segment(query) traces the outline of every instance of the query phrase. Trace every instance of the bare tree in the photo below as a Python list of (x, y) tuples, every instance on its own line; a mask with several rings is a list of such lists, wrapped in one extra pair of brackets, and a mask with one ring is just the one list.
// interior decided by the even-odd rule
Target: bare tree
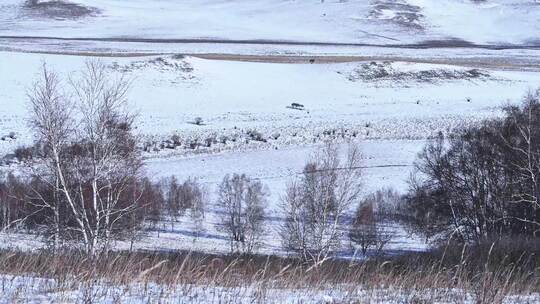
[[(52, 210), (54, 217), (54, 247), (59, 248), (61, 229), (60, 209), (63, 202), (73, 205), (74, 199), (67, 186), (66, 171), (67, 164), (65, 147), (69, 145), (73, 132), (74, 121), (72, 117), (73, 105), (64, 92), (59, 76), (43, 64), (41, 79), (36, 82), (28, 94), (31, 107), (31, 118), (30, 123), (39, 142), (43, 145), (44, 153), (44, 168), (34, 170), (34, 176), (50, 185), (54, 194), (54, 200), (47, 199), (37, 191), (33, 192), (39, 199), (41, 207)], [(81, 223), (77, 221), (78, 228), (82, 228)], [(65, 198), (65, 201), (61, 197)]]
[[(509, 166), (516, 171), (516, 181), (512, 184), (516, 189), (511, 201), (516, 204), (524, 204), (530, 206), (533, 212), (537, 213), (540, 209), (540, 89), (527, 93), (520, 108), (515, 106), (507, 107), (506, 111), (507, 115), (506, 124), (506, 128), (510, 129), (513, 136), (508, 136), (508, 132), (501, 134), (501, 137), (506, 145), (515, 156)], [(534, 225), (534, 235), (540, 231), (540, 219), (523, 216), (516, 216), (515, 219)]]
[(340, 247), (345, 224), (344, 218), (350, 207), (358, 201), (361, 190), (361, 172), (360, 167), (361, 155), (357, 146), (353, 144), (348, 145), (345, 161), (341, 161), (338, 147), (332, 143), (327, 143), (322, 149), (318, 151), (306, 165), (301, 178), (289, 184), (286, 195), (283, 200), (283, 209), (285, 216), (285, 223), (281, 231), (281, 235), (284, 247), (299, 254), (306, 261), (319, 263), (325, 260), (332, 252)]
[(27, 213), (24, 209), (25, 207), (23, 197), (24, 188), (19, 181), (13, 174), (9, 173), (4, 177), (0, 175), (0, 231), (6, 231), (20, 224), (23, 224), (28, 218)]
[(263, 184), (260, 182), (253, 181), (245, 175), (234, 174), (233, 176), (226, 175), (219, 187), (219, 205), (222, 210), (222, 221), (219, 225), (224, 227), (230, 238), (230, 248), (231, 252), (252, 253), (254, 249), (258, 246), (263, 230), (264, 211), (266, 203), (267, 192), (263, 188)]
[[(129, 82), (122, 77), (116, 78), (109, 77), (107, 68), (101, 61), (87, 61), (86, 68), (79, 79), (70, 81), (75, 94), (81, 120), (76, 132), (77, 137), (84, 140), (76, 149), (80, 149), (81, 155), (75, 154), (76, 175), (91, 185), (89, 216), (83, 214), (88, 229), (94, 230), (90, 233), (93, 249), (97, 244), (98, 239), (102, 234), (106, 243), (110, 238), (114, 223), (120, 219), (124, 213), (131, 211), (136, 204), (121, 205), (122, 195), (127, 188), (138, 176), (142, 163), (138, 152), (135, 146), (136, 142), (131, 132), (134, 116), (127, 111), (127, 92), (129, 88)], [(81, 202), (85, 201), (83, 196)]]
[(206, 188), (201, 185), (197, 180), (193, 179), (188, 179), (184, 185), (190, 189), (188, 197), (190, 198), (189, 209), (189, 214), (193, 224), (193, 228), (196, 233), (196, 239), (199, 235), (204, 229), (203, 224), (205, 217), (205, 211), (206, 201), (208, 197)]
[(182, 204), (180, 196), (180, 186), (176, 177), (174, 175), (169, 179), (162, 182), (167, 186), (165, 191), (166, 195), (166, 206), (168, 210), (169, 215), (171, 224), (171, 229), (174, 229), (174, 224), (178, 219), (178, 217), (182, 211), (183, 214), (183, 209), (181, 205)]
[(360, 203), (355, 213), (349, 233), (349, 237), (352, 243), (358, 247), (364, 256), (369, 249), (374, 249), (377, 254), (381, 253), (384, 247), (391, 240), (391, 234), (386, 231), (382, 222), (383, 216), (379, 214), (375, 209), (375, 203), (374, 198), (384, 193), (382, 192), (377, 192), (377, 193), (369, 196)]
[(207, 190), (195, 179), (189, 178), (181, 184), (180, 184), (174, 176), (164, 182), (166, 186), (166, 197), (167, 207), (171, 221), (171, 227), (173, 227), (174, 222), (178, 220), (178, 216), (183, 216), (188, 210), (190, 216), (194, 223), (197, 231), (200, 230), (204, 216), (204, 210), (205, 202), (207, 199)]
[(363, 203), (372, 203), (373, 205), (374, 211), (377, 217), (377, 220), (387, 219), (388, 220), (394, 220), (399, 218), (402, 207), (403, 209), (404, 201), (402, 195), (394, 189), (386, 187), (378, 190), (368, 195), (363, 199)]
[(132, 212), (128, 213), (123, 217), (121, 231), (117, 235), (130, 241), (130, 250), (133, 250), (134, 243), (145, 235), (147, 230), (143, 228), (148, 224), (156, 226), (158, 222), (161, 218), (166, 205), (165, 198), (163, 194), (162, 184), (158, 183), (154, 183), (145, 177), (132, 184), (133, 189), (127, 192), (132, 195), (132, 199), (137, 202), (138, 208)]
[(45, 147), (44, 157), (46, 165), (44, 171), (37, 176), (51, 176), (50, 185), (59, 196), (52, 202), (43, 200), (43, 205), (57, 211), (60, 201), (69, 211), (69, 222), (74, 223), (67, 228), (78, 238), (82, 239), (87, 253), (94, 254), (99, 244), (107, 245), (115, 229), (125, 215), (133, 211), (137, 206), (137, 198), (127, 193), (139, 177), (142, 162), (135, 146), (135, 139), (131, 133), (134, 116), (128, 113), (126, 106), (129, 84), (123, 77), (113, 78), (109, 76), (106, 66), (98, 61), (89, 61), (80, 77), (70, 81), (71, 95), (64, 94), (59, 77), (43, 66), (43, 79), (36, 84), (29, 95), (32, 108), (32, 117), (31, 122), (37, 138)]
[(365, 255), (369, 249), (377, 245), (377, 224), (375, 218), (375, 214), (373, 208), (373, 204), (369, 203), (365, 204), (361, 204), (358, 209), (353, 220), (352, 227), (349, 233), (349, 237), (353, 243), (358, 245), (363, 255)]
[(507, 107), (505, 117), (483, 121), (481, 124), (456, 130), (445, 138), (442, 134), (427, 145), (419, 155), (416, 168), (423, 176), (412, 180), (411, 190), (407, 196), (407, 207), (405, 211), (413, 226), (428, 236), (451, 236), (459, 240), (470, 242), (477, 242), (500, 237), (506, 234), (537, 236), (540, 230), (540, 90), (528, 94), (521, 105)]

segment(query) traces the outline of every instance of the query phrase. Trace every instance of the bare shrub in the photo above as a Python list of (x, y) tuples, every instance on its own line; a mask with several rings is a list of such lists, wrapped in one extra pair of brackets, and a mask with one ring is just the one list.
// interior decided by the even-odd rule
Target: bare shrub
[(219, 199), (218, 203), (221, 208), (222, 216), (222, 220), (219, 225), (225, 229), (229, 235), (231, 252), (240, 253), (250, 253), (259, 246), (260, 238), (263, 232), (263, 223), (265, 211), (267, 193), (261, 182), (251, 180), (245, 175), (234, 174), (233, 176), (226, 175), (219, 187)]
[(197, 125), (199, 126), (204, 125), (204, 121), (203, 121), (202, 117), (195, 117), (192, 123), (193, 124)]
[(115, 236), (129, 241), (130, 243), (130, 251), (133, 250), (133, 246), (136, 241), (142, 238), (145, 234), (146, 229), (145, 224), (156, 226), (161, 219), (165, 212), (166, 208), (165, 196), (164, 196), (161, 185), (157, 183), (153, 183), (149, 178), (143, 178), (134, 183), (127, 193), (133, 200), (137, 201), (138, 207), (134, 210), (123, 216), (115, 232)]
[(335, 144), (327, 143), (323, 148), (319, 150), (305, 166), (302, 177), (288, 185), (286, 195), (283, 200), (282, 208), (285, 215), (285, 223), (280, 232), (283, 244), (285, 248), (300, 255), (303, 260), (318, 263), (326, 259), (336, 250), (340, 247), (343, 231), (344, 217), (352, 205), (358, 202), (361, 189), (361, 174), (360, 167), (361, 155), (357, 146), (352, 144), (348, 145), (345, 161), (341, 161), (339, 149)]
[(14, 150), (14, 155), (17, 160), (23, 162), (31, 160), (34, 156), (34, 153), (32, 148), (30, 147), (19, 147)]
[(0, 223), (1, 231), (4, 231), (13, 227), (19, 224), (24, 224), (27, 217), (26, 207), (22, 199), (25, 188), (18, 178), (12, 174), (8, 174), (5, 178), (0, 177), (0, 207), (1, 211), (0, 218)]
[(381, 254), (384, 247), (392, 238), (392, 234), (385, 227), (392, 221), (397, 221), (402, 220), (403, 200), (402, 196), (394, 189), (390, 188), (383, 188), (365, 196), (358, 206), (354, 215), (349, 233), (349, 238), (355, 247), (361, 251), (364, 256), (372, 248), (377, 255)]
[(134, 184), (133, 195), (137, 195), (136, 198), (139, 204), (139, 208), (127, 216), (134, 216), (139, 218), (134, 223), (141, 224), (147, 221), (157, 223), (166, 212), (166, 200), (160, 184), (154, 183), (149, 178), (143, 178)]
[(266, 140), (263, 136), (262, 133), (254, 129), (253, 129), (246, 131), (246, 136), (247, 134), (248, 138), (254, 141), (266, 142)]
[(176, 177), (172, 176), (168, 181), (164, 181), (165, 187), (166, 199), (166, 203), (168, 211), (171, 217), (175, 217), (181, 212), (185, 210), (182, 205), (182, 202), (180, 196), (179, 190), (180, 186)]

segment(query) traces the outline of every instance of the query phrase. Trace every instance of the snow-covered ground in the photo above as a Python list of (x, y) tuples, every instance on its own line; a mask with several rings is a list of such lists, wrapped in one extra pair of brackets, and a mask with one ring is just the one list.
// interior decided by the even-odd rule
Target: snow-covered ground
[(540, 2), (533, 0), (499, 0), (483, 1), (461, 0), (301, 0), (229, 0), (185, 1), (163, 0), (157, 1), (135, 0), (63, 0), (59, 1), (39, 0), (34, 6), (25, 0), (2, 0), (0, 4), (0, 50), (54, 53), (85, 54), (112, 56), (143, 54), (215, 54), (331, 56), (354, 56), (358, 60), (373, 58), (392, 60), (402, 59), (427, 61), (463, 63), (478, 62), (487, 65), (539, 69), (537, 32), (540, 28)]
[[(425, 289), (390, 287), (368, 288), (355, 284), (344, 284), (311, 288), (297, 288), (289, 289), (270, 286), (272, 282), (257, 283), (236, 287), (226, 287), (207, 285), (181, 284), (177, 285), (148, 283), (115, 284), (105, 281), (83, 282), (59, 281), (52, 279), (24, 276), (2, 275), (0, 279), (2, 290), (0, 297), (0, 302), (5, 303), (183, 303), (218, 303), (222, 304), (235, 303), (317, 304), (346, 303), (384, 303), (389, 304), (412, 303), (434, 303), (445, 304), (456, 303), (471, 304), (481, 301), (481, 295), (476, 296), (470, 291), (453, 288)], [(509, 295), (501, 299), (502, 303), (508, 304), (529, 303), (538, 303), (540, 297), (537, 293), (522, 295)]]
[[(195, 140), (202, 144), (194, 153), (242, 149), (248, 147), (272, 148), (295, 144), (311, 144), (329, 136), (338, 136), (343, 132), (349, 137), (373, 139), (419, 139), (496, 114), (507, 102), (517, 102), (526, 91), (536, 87), (540, 81), (540, 75), (536, 72), (512, 71), (405, 62), (359, 62), (316, 64), (287, 64), (210, 60), (188, 57), (163, 56), (164, 57), (104, 58), (113, 73), (124, 71), (133, 82), (130, 97), (132, 108), (139, 113), (138, 130), (144, 141), (160, 143), (176, 134), (182, 139), (185, 147)], [(27, 91), (38, 77), (41, 64), (45, 62), (65, 78), (81, 69), (88, 57), (0, 52), (1, 107), (0, 120), (1, 137), (13, 131), (19, 136), (16, 140), (0, 141), (0, 151), (6, 153), (18, 146), (31, 143), (27, 122)], [(267, 142), (245, 141), (249, 130), (259, 131)], [(303, 111), (288, 108), (293, 102), (305, 105)], [(201, 117), (205, 125), (199, 126), (191, 123), (197, 117)], [(211, 142), (210, 147), (204, 147), (207, 141)]]
[[(165, 219), (155, 226), (131, 239), (119, 242), (115, 246), (119, 249), (170, 250), (196, 250), (227, 253), (229, 244), (227, 237), (219, 225), (221, 221), (218, 207), (215, 205), (217, 188), (225, 174), (243, 173), (263, 183), (269, 196), (266, 208), (265, 232), (259, 253), (286, 255), (282, 248), (279, 234), (279, 230), (283, 222), (283, 216), (280, 209), (281, 200), (287, 184), (299, 176), (305, 162), (318, 147), (314, 146), (290, 147), (277, 150), (262, 150), (242, 152), (226, 152), (214, 155), (182, 156), (174, 156), (147, 160), (145, 172), (156, 181), (175, 175), (180, 181), (194, 176), (203, 184), (208, 194), (205, 219), (200, 227), (190, 218), (189, 213), (174, 220)], [(406, 183), (417, 151), (422, 147), (425, 141), (378, 141), (359, 142), (364, 159), (362, 172), (365, 182), (363, 194), (385, 187), (392, 187), (403, 192), (408, 188)], [(385, 247), (387, 253), (424, 250), (428, 247), (424, 239), (419, 236), (411, 234), (398, 224), (389, 222), (385, 226), (386, 231), (394, 236)], [(0, 235), (2, 242), (2, 248), (14, 248), (27, 250), (47, 246), (39, 237), (29, 237), (23, 233), (8, 233)], [(355, 253), (344, 235), (342, 257), (355, 257)]]
[[(193, 235), (193, 221), (187, 216), (180, 219), (183, 223), (172, 225), (166, 222), (134, 245), (138, 248), (145, 249), (161, 248), (172, 249), (176, 245), (180, 249), (201, 249), (212, 252), (227, 251), (228, 242), (226, 235), (219, 228), (220, 219), (216, 205), (215, 207), (217, 187), (223, 178), (224, 174), (243, 173), (263, 183), (269, 195), (266, 210), (267, 219), (260, 252), (275, 254), (286, 254), (282, 249), (279, 230), (283, 222), (283, 216), (280, 207), (287, 184), (299, 176), (306, 161), (318, 147), (314, 146), (300, 147), (296, 146), (275, 150), (262, 150), (242, 152), (228, 152), (215, 155), (201, 155), (193, 157), (169, 157), (148, 160), (146, 166), (147, 174), (156, 180), (174, 175), (181, 181), (190, 177), (197, 177), (208, 192), (207, 212), (205, 221), (206, 225), (198, 238)], [(393, 187), (402, 192), (407, 189), (407, 181), (417, 152), (425, 141), (382, 141), (378, 140), (359, 143), (364, 158), (362, 171), (365, 182), (363, 194), (386, 187)], [(386, 252), (413, 251), (425, 250), (428, 246), (423, 238), (409, 233), (396, 223), (387, 223), (386, 229), (394, 237), (385, 248)], [(348, 247), (349, 242), (344, 236), (342, 257), (354, 256), (354, 250)], [(128, 244), (117, 244), (122, 247)]]

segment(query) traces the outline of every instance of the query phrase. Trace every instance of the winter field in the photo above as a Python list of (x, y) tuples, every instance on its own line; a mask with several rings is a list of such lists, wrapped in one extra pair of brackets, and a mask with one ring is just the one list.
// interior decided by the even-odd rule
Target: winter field
[[(358, 144), (361, 152), (362, 197), (383, 188), (392, 188), (402, 194), (407, 191), (417, 155), (434, 136), (500, 116), (505, 106), (518, 104), (527, 92), (540, 88), (540, 2), (533, 0), (210, 0), (72, 0), (0, 0), (0, 174), (28, 172), (28, 165), (16, 158), (15, 149), (32, 146), (36, 139), (30, 127), (30, 106), (28, 97), (44, 63), (67, 83), (93, 59), (102, 62), (111, 78), (123, 76), (131, 83), (127, 98), (130, 111), (136, 113), (134, 133), (144, 161), (143, 173), (156, 183), (174, 175), (180, 182), (194, 177), (207, 190), (204, 221), (196, 227), (188, 214), (176, 218), (162, 217), (156, 223), (111, 244), (115, 251), (172, 253), (185, 251), (227, 255), (230, 241), (220, 225), (222, 218), (218, 202), (218, 185), (226, 174), (244, 174), (263, 184), (268, 196), (262, 241), (255, 253), (283, 258), (291, 256), (280, 240), (280, 227), (284, 224), (283, 203), (288, 185), (299, 178), (308, 158), (330, 139), (343, 149), (348, 141)], [(192, 278), (162, 282), (141, 276), (132, 282), (107, 278), (94, 283), (63, 278), (37, 271), (33, 274), (4, 270), (0, 276), (0, 302), (42, 303), (47, 302), (130, 303), (488, 303), (465, 283), (453, 289), (431, 288), (419, 292), (403, 281), (362, 287), (344, 279), (340, 284), (289, 286), (273, 285), (280, 274), (244, 285), (212, 279), (210, 285), (196, 284)], [(387, 221), (382, 230), (392, 236), (384, 248), (384, 256), (393, 257), (429, 251), (433, 244), (396, 221)], [(0, 248), (34, 254), (50, 247), (50, 243), (37, 232), (21, 228), (0, 231)], [(500, 297), (500, 303), (539, 303), (540, 297), (535, 287), (526, 292), (508, 287), (510, 296)], [(376, 249), (360, 255), (342, 234), (343, 245), (335, 256), (350, 263), (376, 256)], [(346, 214), (349, 223), (353, 215), (352, 209)], [(155, 268), (136, 270), (145, 274)], [(434, 277), (447, 275), (442, 269)]]

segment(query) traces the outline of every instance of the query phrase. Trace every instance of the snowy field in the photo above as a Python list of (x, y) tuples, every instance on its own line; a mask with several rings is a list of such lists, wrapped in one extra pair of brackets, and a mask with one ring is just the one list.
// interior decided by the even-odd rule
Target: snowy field
[(540, 44), (536, 34), (540, 29), (540, 2), (533, 0), (497, 0), (483, 1), (461, 0), (256, 0), (247, 1), (199, 0), (178, 1), (172, 0), (147, 1), (107, 0), (47, 1), (3, 0), (0, 4), (0, 50), (110, 55), (157, 54), (194, 54), (323, 55), (376, 56), (432, 59), (467, 58), (471, 59), (488, 58), (484, 63), (512, 60), (538, 63), (536, 51)]
[[(535, 88), (540, 82), (540, 74), (532, 71), (514, 71), (415, 63), (377, 61), (315, 64), (294, 64), (209, 60), (192, 57), (155, 56), (128, 58), (104, 58), (112, 73), (124, 72), (133, 82), (129, 97), (133, 110), (139, 114), (137, 131), (152, 152), (157, 147), (161, 152), (151, 156), (260, 148), (271, 149), (283, 146), (314, 144), (330, 136), (364, 139), (424, 139), (441, 131), (446, 131), (499, 113), (502, 106), (519, 100), (527, 90)], [(0, 110), (0, 126), (4, 133), (16, 132), (17, 140), (0, 141), (0, 151), (6, 153), (18, 146), (31, 144), (27, 123), (27, 91), (39, 76), (39, 69), (43, 62), (66, 78), (82, 68), (87, 57), (0, 52), (0, 68), (7, 73), (0, 73), (2, 106)], [(160, 145), (174, 135), (179, 136), (184, 144), (174, 150), (162, 151)], [(246, 134), (250, 129), (259, 132), (265, 141), (250, 140)], [(305, 106), (304, 110), (290, 109), (291, 103), (299, 103)], [(192, 124), (196, 117), (201, 117), (204, 123), (199, 125)], [(196, 149), (185, 148), (194, 141), (198, 143)]]
[[(3, 298), (6, 302), (29, 303), (84, 303), (88, 302), (97, 303), (197, 303), (260, 303), (293, 304), (366, 303), (384, 303), (389, 304), (412, 303), (433, 303), (446, 304), (457, 303), (470, 304), (475, 303), (479, 299), (469, 292), (457, 289), (434, 289), (430, 290), (394, 289), (364, 289), (360, 286), (343, 285), (333, 286), (322, 286), (318, 288), (302, 288), (294, 289), (270, 288), (264, 284), (254, 284), (249, 286), (233, 287), (201, 286), (188, 284), (171, 286), (145, 283), (115, 286), (108, 282), (100, 282), (67, 284), (50, 279), (5, 275), (0, 277), (0, 282), (3, 287)], [(528, 295), (514, 295), (505, 297), (501, 302), (506, 304), (533, 303), (540, 301), (540, 295), (535, 293)]]

